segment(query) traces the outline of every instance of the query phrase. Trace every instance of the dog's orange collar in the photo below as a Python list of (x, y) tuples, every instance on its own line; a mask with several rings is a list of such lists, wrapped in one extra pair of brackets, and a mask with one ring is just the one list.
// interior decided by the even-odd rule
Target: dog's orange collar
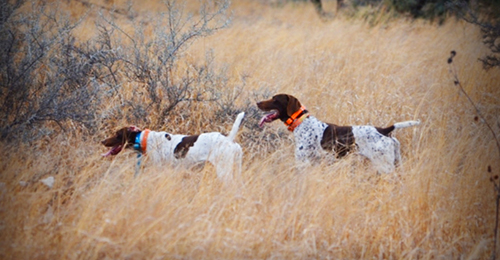
[(148, 129), (146, 129), (141, 133), (142, 137), (140, 142), (140, 146), (143, 154), (146, 154), (147, 148), (147, 139), (150, 132), (150, 130)]
[(288, 130), (293, 132), (295, 128), (303, 122), (303, 120), (309, 116), (305, 107), (306, 106), (301, 106), (301, 108), (292, 115), (285, 123), (286, 126), (288, 126)]

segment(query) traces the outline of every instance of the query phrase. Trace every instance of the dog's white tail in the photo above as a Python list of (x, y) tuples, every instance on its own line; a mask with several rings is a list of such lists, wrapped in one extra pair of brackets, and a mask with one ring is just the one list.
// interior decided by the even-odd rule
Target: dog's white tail
[(401, 128), (405, 128), (415, 126), (420, 124), (420, 120), (416, 121), (409, 121), (399, 122), (394, 124), (395, 129)]
[(234, 141), (235, 138), (237, 134), (241, 123), (245, 114), (246, 113), (242, 112), (238, 114), (236, 119), (234, 123), (230, 132), (227, 137), (228, 137), (229, 140)]

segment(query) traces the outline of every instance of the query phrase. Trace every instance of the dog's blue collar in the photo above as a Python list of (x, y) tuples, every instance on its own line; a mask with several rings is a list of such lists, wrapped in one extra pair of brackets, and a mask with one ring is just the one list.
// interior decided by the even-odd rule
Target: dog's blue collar
[(141, 144), (141, 140), (143, 132), (140, 132), (140, 133), (136, 135), (135, 140), (133, 146), (134, 150), (135, 150), (141, 153), (143, 152), (142, 149)]
[(134, 177), (137, 177), (139, 173), (140, 169), (141, 162), (142, 160), (142, 156), (143, 152), (141, 146), (141, 141), (142, 133), (144, 132), (141, 132), (136, 135), (133, 146), (134, 150), (138, 151), (137, 156), (137, 163), (136, 165)]

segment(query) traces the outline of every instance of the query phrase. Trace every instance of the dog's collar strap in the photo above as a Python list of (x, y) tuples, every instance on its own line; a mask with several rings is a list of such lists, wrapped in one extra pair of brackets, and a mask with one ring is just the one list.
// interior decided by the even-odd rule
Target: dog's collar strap
[(288, 126), (288, 130), (290, 131), (294, 131), (295, 128), (303, 122), (303, 120), (309, 116), (305, 106), (301, 106), (301, 108), (292, 115), (285, 123), (286, 126)]
[(148, 129), (146, 129), (136, 136), (134, 144), (134, 149), (144, 154), (146, 154), (147, 146), (147, 139), (150, 132), (150, 130)]

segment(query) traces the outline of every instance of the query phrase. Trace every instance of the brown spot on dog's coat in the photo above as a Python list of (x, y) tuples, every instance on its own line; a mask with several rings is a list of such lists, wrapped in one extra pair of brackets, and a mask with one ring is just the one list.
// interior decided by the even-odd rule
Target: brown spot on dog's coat
[(176, 159), (178, 159), (185, 158), (190, 148), (190, 147), (194, 146), (194, 144), (197, 140), (199, 136), (200, 135), (194, 135), (190, 136), (187, 136), (181, 139), (183, 140), (175, 147), (174, 151), (174, 155)]
[(388, 137), (392, 136), (390, 134), (395, 128), (395, 126), (393, 125), (385, 128), (375, 127), (378, 132), (383, 135)]
[(335, 152), (337, 157), (342, 157), (346, 155), (352, 148), (355, 142), (355, 139), (353, 135), (351, 126), (339, 126), (332, 124), (328, 124), (328, 127), (324, 131), (321, 141), (321, 147), (326, 150)]

